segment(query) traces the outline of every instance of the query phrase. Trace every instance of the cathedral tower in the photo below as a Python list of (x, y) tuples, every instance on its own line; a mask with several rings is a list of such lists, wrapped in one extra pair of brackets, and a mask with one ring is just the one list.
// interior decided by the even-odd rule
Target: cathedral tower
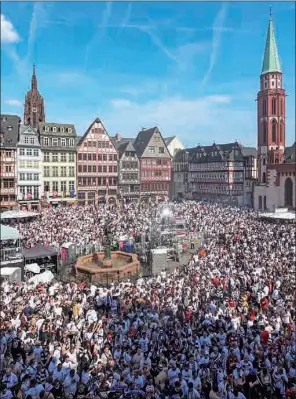
[(285, 134), (286, 96), (283, 88), (282, 73), (275, 37), (272, 15), (270, 16), (260, 80), (260, 90), (257, 95), (257, 129), (258, 135), (257, 139), (258, 153), (258, 178), (261, 183), (266, 183), (266, 167), (268, 164), (281, 163), (283, 159), (285, 147)]
[(37, 128), (38, 122), (44, 122), (45, 120), (44, 102), (43, 98), (40, 94), (37, 87), (37, 79), (35, 69), (35, 65), (33, 65), (33, 72), (31, 82), (31, 89), (27, 92), (25, 100), (24, 119), (24, 124)]

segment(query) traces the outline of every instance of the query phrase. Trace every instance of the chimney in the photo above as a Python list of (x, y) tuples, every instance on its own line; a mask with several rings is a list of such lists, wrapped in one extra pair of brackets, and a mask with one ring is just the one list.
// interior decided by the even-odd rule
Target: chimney
[(119, 133), (118, 132), (115, 136), (115, 138), (116, 142), (117, 142), (121, 141), (121, 137)]

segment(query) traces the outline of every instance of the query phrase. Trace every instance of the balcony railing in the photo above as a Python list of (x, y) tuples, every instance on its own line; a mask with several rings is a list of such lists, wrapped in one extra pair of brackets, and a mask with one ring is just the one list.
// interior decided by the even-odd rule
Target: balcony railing
[(0, 259), (2, 262), (9, 261), (17, 261), (21, 260), (23, 256), (22, 252), (22, 248), (18, 247), (14, 248), (4, 248), (0, 249)]

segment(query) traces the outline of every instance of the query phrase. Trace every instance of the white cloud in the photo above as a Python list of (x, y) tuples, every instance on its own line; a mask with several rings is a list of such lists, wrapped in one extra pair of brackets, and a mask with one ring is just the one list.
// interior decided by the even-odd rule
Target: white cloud
[(238, 139), (244, 140), (244, 144), (255, 144), (256, 140), (256, 121), (254, 117), (254, 110), (250, 108), (245, 109), (236, 107), (232, 102), (232, 97), (225, 95), (213, 95), (211, 96), (201, 97), (190, 99), (179, 97), (170, 97), (159, 100), (153, 100), (142, 103), (130, 101), (123, 99), (113, 99), (100, 116), (102, 119), (108, 131), (112, 134), (117, 131), (124, 135), (136, 135), (141, 126), (151, 127), (158, 126), (161, 130), (164, 136), (177, 135), (189, 146), (196, 145), (197, 143), (210, 144), (215, 140), (217, 142), (229, 142)]
[(5, 103), (5, 104), (10, 106), (13, 107), (22, 107), (23, 105), (24, 104), (20, 101), (15, 99), (8, 99), (10, 100), (6, 100)]
[(19, 41), (20, 39), (19, 35), (11, 22), (2, 14), (1, 15), (1, 42), (4, 43), (14, 43)]
[(227, 3), (223, 3), (214, 21), (213, 26), (212, 52), (211, 52), (209, 65), (207, 70), (204, 76), (202, 84), (205, 85), (211, 75), (211, 74), (216, 63), (216, 61), (218, 54), (222, 35), (225, 21), (227, 14), (227, 7), (228, 7)]

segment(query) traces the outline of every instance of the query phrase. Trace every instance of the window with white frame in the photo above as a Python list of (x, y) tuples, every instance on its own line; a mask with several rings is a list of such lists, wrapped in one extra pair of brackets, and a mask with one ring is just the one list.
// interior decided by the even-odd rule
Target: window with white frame
[(48, 132), (49, 132), (49, 127), (47, 126), (45, 126), (45, 131)]
[(38, 181), (39, 179), (39, 174), (38, 173), (34, 173), (34, 181)]
[(58, 146), (58, 139), (56, 138), (52, 138), (52, 146)]
[(72, 133), (72, 128), (68, 128), (68, 132), (71, 133)]
[(44, 169), (44, 177), (50, 177), (50, 167), (49, 166), (45, 166)]
[(61, 181), (61, 192), (66, 192), (67, 188), (67, 181)]
[(20, 173), (20, 180), (25, 180), (25, 173)]
[(61, 153), (61, 162), (66, 162), (67, 161), (66, 157), (66, 153)]
[(75, 190), (75, 181), (69, 181), (69, 190), (70, 192)]
[(38, 149), (34, 149), (33, 154), (34, 152), (34, 156), (39, 156), (39, 150)]
[(25, 136), (24, 140), (25, 144), (29, 144), (29, 137), (27, 136)]
[(67, 139), (63, 138), (61, 140), (61, 145), (62, 147), (66, 147), (66, 140)]
[(52, 131), (55, 132), (57, 132), (57, 128), (54, 126), (53, 128), (52, 126)]
[(44, 152), (44, 162), (50, 162), (50, 153), (48, 152)]
[(75, 175), (75, 167), (74, 166), (70, 166), (69, 169), (69, 175), (70, 177), (74, 177)]
[(57, 166), (54, 166), (52, 167), (53, 177), (58, 177), (58, 167)]
[(60, 130), (61, 133), (64, 133), (64, 127), (61, 127)]
[(30, 144), (34, 144), (35, 143), (35, 139), (36, 138), (32, 137), (30, 139)]
[(24, 156), (25, 154), (25, 149), (20, 149), (20, 156)]
[(32, 156), (32, 149), (27, 149), (26, 152), (27, 157), (28, 156)]
[(44, 147), (45, 146), (49, 146), (49, 138), (48, 137), (44, 137), (43, 140)]
[(74, 153), (69, 153), (69, 162), (74, 162), (75, 160)]
[(58, 181), (53, 181), (52, 184), (52, 190), (54, 191), (58, 191)]
[(26, 187), (24, 186), (20, 186), (20, 193), (22, 198), (25, 198), (26, 191)]
[(74, 140), (75, 139), (71, 138), (69, 140), (69, 145), (70, 147), (74, 147)]
[(33, 176), (32, 178), (33, 174), (31, 173), (27, 173), (27, 180), (29, 181), (33, 180)]

